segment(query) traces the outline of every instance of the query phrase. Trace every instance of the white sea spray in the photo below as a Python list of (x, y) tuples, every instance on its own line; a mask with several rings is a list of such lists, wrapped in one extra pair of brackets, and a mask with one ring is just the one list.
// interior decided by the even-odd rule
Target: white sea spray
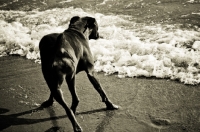
[(89, 13), (85, 12), (81, 9), (67, 8), (64, 9), (55, 9), (43, 11), (31, 11), (27, 12), (19, 11), (0, 11), (0, 56), (4, 56), (12, 54), (16, 54), (24, 56), (29, 59), (33, 59), (39, 62), (40, 58), (38, 45), (40, 40), (44, 35), (57, 32), (59, 33), (64, 31), (68, 26), (70, 18), (77, 15), (80, 16), (91, 16), (96, 18), (99, 24), (99, 31), (101, 38), (97, 40), (91, 40), (89, 41), (95, 62), (95, 70), (98, 72), (104, 71), (106, 75), (118, 73), (118, 77), (133, 77), (144, 76), (149, 77), (154, 76), (158, 78), (169, 78), (173, 80), (179, 80), (186, 84), (200, 84), (200, 36), (199, 29), (195, 30), (186, 30), (182, 29), (177, 25), (152, 25), (138, 24), (125, 18), (128, 16), (105, 15), (98, 13)]

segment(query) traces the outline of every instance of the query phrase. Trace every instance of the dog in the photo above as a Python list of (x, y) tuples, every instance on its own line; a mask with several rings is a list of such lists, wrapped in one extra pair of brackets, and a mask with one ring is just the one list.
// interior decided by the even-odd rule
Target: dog
[[(108, 110), (114, 110), (119, 108), (117, 105), (113, 104), (107, 96), (102, 87), (94, 75), (94, 62), (93, 57), (91, 51), (89, 47), (89, 39), (99, 39), (98, 26), (96, 19), (88, 16), (84, 17), (74, 16), (70, 21), (68, 29), (61, 33), (54, 33), (46, 35), (41, 39), (39, 45), (41, 60), (42, 72), (48, 86), (50, 90), (50, 98), (41, 105), (47, 107), (52, 105), (55, 99), (65, 110), (72, 124), (73, 128), (75, 132), (81, 132), (82, 130), (81, 126), (80, 126), (75, 117), (75, 113), (79, 102), (79, 99), (76, 93), (75, 84), (75, 75), (81, 71), (85, 71), (89, 80), (100, 95)], [(60, 87), (65, 77), (66, 81), (70, 92), (72, 96), (72, 104), (70, 108), (67, 105), (64, 99), (61, 88)]]

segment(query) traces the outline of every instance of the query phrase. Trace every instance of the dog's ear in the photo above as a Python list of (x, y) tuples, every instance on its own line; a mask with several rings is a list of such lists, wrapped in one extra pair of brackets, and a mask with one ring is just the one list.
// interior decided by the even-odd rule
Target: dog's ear
[(92, 30), (89, 36), (89, 39), (98, 39), (99, 37), (98, 29), (98, 25), (96, 19), (91, 17), (86, 17), (87, 21), (87, 24), (85, 25), (85, 29), (90, 28), (88, 29), (92, 29)]
[(75, 16), (71, 18), (69, 26), (70, 25), (72, 25), (73, 24), (81, 18), (79, 16)]
[(85, 17), (87, 18), (87, 22), (86, 27), (87, 29), (87, 27), (91, 29), (95, 26), (97, 26), (96, 19), (91, 17)]

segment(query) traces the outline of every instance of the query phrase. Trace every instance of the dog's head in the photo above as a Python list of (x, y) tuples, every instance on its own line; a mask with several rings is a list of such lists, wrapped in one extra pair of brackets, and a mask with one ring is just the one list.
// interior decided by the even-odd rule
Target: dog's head
[(82, 33), (85, 33), (88, 29), (88, 35), (89, 39), (98, 39), (99, 37), (98, 29), (98, 25), (96, 19), (91, 17), (88, 17), (88, 16), (80, 18), (79, 16), (74, 16), (76, 17), (71, 18), (70, 22), (69, 27), (71, 26), (72, 27), (79, 27), (77, 28), (81, 29)]

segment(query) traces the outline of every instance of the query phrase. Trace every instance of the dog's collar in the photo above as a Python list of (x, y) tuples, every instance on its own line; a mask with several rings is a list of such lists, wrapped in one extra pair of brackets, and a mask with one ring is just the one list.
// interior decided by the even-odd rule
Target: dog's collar
[(87, 28), (83, 31), (85, 32), (81, 32), (81, 31), (76, 29), (76, 28), (71, 27), (66, 30), (65, 31), (67, 32), (71, 30), (76, 32), (81, 35), (85, 38), (88, 38), (83, 34), (86, 32)]
[(84, 34), (86, 32), (87, 28), (86, 26), (83, 32)]
[(84, 34), (86, 32), (87, 28), (87, 25), (83, 31), (82, 33), (81, 31), (76, 29), (75, 27), (71, 25), (69, 28), (71, 30), (73, 30)]
[(78, 32), (82, 34), (83, 33), (75, 28), (71, 27), (65, 31), (70, 30), (72, 30)]

